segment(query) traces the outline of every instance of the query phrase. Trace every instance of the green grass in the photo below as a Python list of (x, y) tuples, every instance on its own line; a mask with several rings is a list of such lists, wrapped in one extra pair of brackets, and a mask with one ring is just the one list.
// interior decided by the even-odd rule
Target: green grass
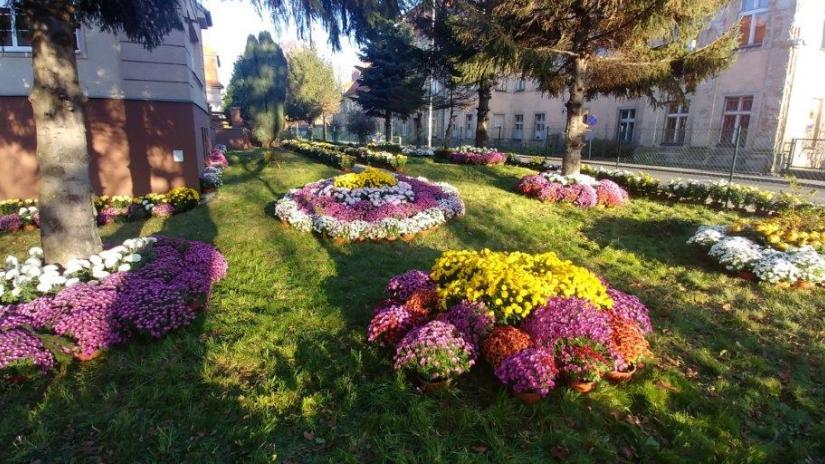
[[(635, 200), (623, 209), (582, 211), (572, 207), (543, 204), (510, 192), (515, 183), (527, 170), (513, 167), (471, 168), (412, 159), (406, 171), (456, 185), (467, 203), (467, 216), (411, 242), (341, 245), (282, 226), (271, 214), (274, 201), (289, 189), (337, 172), (294, 154), (277, 152), (271, 165), (255, 154), (233, 155), (224, 190), (209, 204), (170, 219), (104, 227), (104, 239), (119, 240), (139, 234), (161, 233), (215, 243), (229, 259), (229, 276), (216, 286), (209, 310), (188, 327), (160, 341), (116, 347), (92, 362), (63, 364), (53, 375), (21, 385), (0, 385), (0, 462), (281, 462), (285, 463), (450, 462), (530, 463), (545, 462), (815, 462), (825, 454), (824, 291), (786, 291), (728, 277), (709, 265), (685, 241), (699, 224), (733, 218), (705, 208)], [(412, 268), (427, 268), (444, 249), (483, 248), (536, 252), (550, 250), (602, 274), (617, 287), (638, 295), (649, 305), (656, 330), (650, 339), (659, 362), (644, 369), (629, 385), (603, 385), (586, 397), (561, 387), (537, 406), (526, 406), (510, 396), (485, 365), (477, 367), (448, 392), (425, 396), (391, 368), (391, 352), (365, 343), (365, 330), (388, 277)], [(21, 253), (38, 240), (35, 233), (0, 237), (0, 254)]]

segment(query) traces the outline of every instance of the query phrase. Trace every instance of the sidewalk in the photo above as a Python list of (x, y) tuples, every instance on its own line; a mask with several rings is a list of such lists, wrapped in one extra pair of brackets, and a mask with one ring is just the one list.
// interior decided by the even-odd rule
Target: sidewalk
[[(598, 160), (581, 160), (585, 164), (612, 169), (620, 169), (632, 171), (645, 172), (662, 181), (668, 181), (679, 178), (685, 180), (689, 179), (702, 180), (727, 180), (730, 176), (723, 173), (682, 168), (675, 168), (622, 163), (617, 166), (615, 162)], [(733, 182), (757, 187), (766, 190), (775, 192), (790, 191), (791, 187), (789, 180), (781, 177), (752, 175), (735, 173)], [(796, 189), (803, 194), (812, 192), (811, 200), (817, 203), (825, 204), (825, 181), (806, 179), (795, 179)], [(558, 157), (544, 157), (549, 161), (560, 164), (562, 159)]]

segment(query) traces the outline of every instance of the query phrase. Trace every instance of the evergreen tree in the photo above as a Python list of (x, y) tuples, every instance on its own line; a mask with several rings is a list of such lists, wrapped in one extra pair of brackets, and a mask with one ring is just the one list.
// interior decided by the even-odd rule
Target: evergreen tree
[(541, 90), (555, 96), (567, 93), (567, 130), (563, 174), (579, 173), (586, 126), (583, 120), (583, 106), (586, 98), (602, 94), (630, 98), (647, 96), (655, 101), (658, 94), (680, 99), (704, 79), (718, 72), (730, 63), (736, 43), (736, 27), (695, 49), (693, 45), (709, 19), (731, 0), (503, 0), (489, 12), (468, 2), (461, 5), (460, 39), (469, 46), (480, 44), (484, 55), (506, 71), (521, 73), (537, 80)]
[(287, 61), (281, 49), (273, 40), (269, 32), (261, 32), (257, 37), (250, 35), (243, 55), (235, 63), (232, 77), (227, 89), (226, 100), (227, 108), (240, 107), (243, 118), (251, 127), (256, 138), (265, 146), (271, 146), (278, 138), (284, 127), (284, 116), (287, 93), (287, 80), (288, 68)]
[(374, 119), (362, 113), (355, 113), (350, 115), (349, 116), (346, 125), (348, 132), (356, 135), (361, 145), (367, 144), (367, 138), (376, 132), (376, 123)]
[[(122, 33), (130, 40), (149, 48), (156, 47), (171, 30), (184, 28), (179, 13), (179, 0), (10, 0), (11, 6), (21, 13), (31, 30), (33, 82), (30, 98), (37, 130), (37, 153), (40, 169), (40, 194), (41, 241), (47, 262), (65, 264), (73, 258), (85, 257), (101, 251), (102, 245), (96, 227), (89, 170), (88, 139), (84, 122), (84, 97), (78, 78), (75, 50), (75, 31), (81, 23), (114, 33)], [(397, 0), (367, 0), (354, 3), (347, 0), (330, 0), (323, 2), (288, 2), (284, 0), (250, 0), (257, 8), (268, 8), (279, 22), (291, 18), (298, 26), (299, 33), (305, 34), (313, 22), (318, 21), (327, 29), (333, 48), (340, 48), (340, 36), (351, 32), (358, 38), (362, 37), (372, 15), (376, 14), (394, 17), (400, 9)]]
[(291, 120), (304, 121), (312, 128), (319, 117), (323, 117), (324, 133), (322, 138), (326, 139), (326, 115), (336, 112), (340, 105), (341, 96), (332, 65), (324, 61), (315, 50), (302, 48), (290, 54), (289, 59), (290, 64), (289, 75), (289, 98), (287, 104), (287, 115)]
[(410, 27), (383, 22), (376, 25), (373, 31), (368, 36), (359, 58), (369, 65), (357, 68), (361, 71), (358, 89), (353, 99), (362, 107), (368, 116), (384, 118), (384, 129), (386, 141), (390, 141), (392, 137), (392, 116), (406, 118), (417, 110), (424, 102), (424, 86), (426, 78), (426, 61), (422, 50), (413, 45), (412, 33)]

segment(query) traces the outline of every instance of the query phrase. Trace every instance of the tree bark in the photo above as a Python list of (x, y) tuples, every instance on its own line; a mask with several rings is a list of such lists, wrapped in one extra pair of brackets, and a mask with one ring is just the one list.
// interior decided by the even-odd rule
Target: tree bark
[(573, 63), (573, 72), (568, 87), (569, 98), (565, 105), (567, 110), (566, 129), (566, 149), (562, 164), (562, 175), (569, 175), (579, 174), (581, 167), (581, 154), (586, 132), (586, 126), (583, 120), (583, 109), (586, 89), (585, 88), (584, 75), (587, 69), (588, 61), (583, 57), (576, 57)]
[(327, 141), (327, 128), (326, 115), (322, 113), (322, 139), (323, 141)]
[(387, 112), (384, 119), (384, 123), (385, 141), (387, 144), (392, 142), (392, 112)]
[(489, 109), (489, 104), (492, 94), (493, 82), (487, 78), (482, 78), (478, 84), (478, 97), (477, 120), (475, 139), (475, 145), (478, 147), (486, 147), (489, 142), (488, 127), (487, 129)]
[(40, 171), (39, 207), (42, 246), (46, 262), (66, 265), (72, 258), (84, 258), (100, 252), (102, 247), (96, 224), (89, 170), (89, 157), (83, 105), (85, 98), (78, 80), (74, 41), (75, 26), (69, 4), (57, 5), (53, 3), (38, 9), (32, 3), (24, 3), (24, 12), (30, 21), (32, 32), (32, 51), (33, 85), (30, 97), (36, 126), (37, 153)]
[(422, 139), (423, 135), (422, 120), (423, 116), (421, 112), (418, 112), (414, 118), (415, 143), (416, 146), (420, 146)]

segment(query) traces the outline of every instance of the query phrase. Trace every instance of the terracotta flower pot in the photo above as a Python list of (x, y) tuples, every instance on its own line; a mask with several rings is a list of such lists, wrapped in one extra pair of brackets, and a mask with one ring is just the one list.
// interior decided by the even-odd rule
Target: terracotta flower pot
[(29, 232), (31, 232), (37, 230), (37, 226), (33, 224), (26, 224), (24, 227), (24, 231)]
[(334, 240), (335, 243), (339, 245), (343, 245), (348, 243), (349, 242), (345, 239), (340, 237), (336, 237)]
[(451, 383), (451, 379), (435, 380), (426, 380), (419, 377), (419, 382), (423, 391), (426, 393), (430, 393), (447, 389)]
[(740, 271), (737, 275), (738, 277), (748, 281), (752, 281), (755, 279), (755, 275), (751, 272), (747, 271)]
[(76, 353), (74, 355), (75, 358), (82, 362), (90, 361), (95, 359), (97, 358), (102, 354), (102, 350), (99, 350), (95, 352), (90, 354)]
[(583, 394), (587, 394), (593, 390), (596, 386), (596, 382), (586, 382), (576, 379), (569, 379), (567, 382), (569, 387), (578, 392)]
[(637, 370), (637, 365), (631, 365), (628, 369), (623, 371), (617, 370), (606, 372), (603, 376), (604, 378), (613, 383), (621, 383), (630, 380)]
[(515, 392), (514, 390), (513, 395), (526, 404), (531, 405), (539, 402), (543, 397), (539, 394), (531, 391), (525, 392)]
[(405, 234), (401, 236), (402, 240), (406, 242), (410, 242), (414, 239), (414, 235), (412, 234)]
[(793, 284), (794, 289), (795, 288), (802, 289), (808, 289), (812, 287), (814, 285), (809, 281), (799, 280)]

